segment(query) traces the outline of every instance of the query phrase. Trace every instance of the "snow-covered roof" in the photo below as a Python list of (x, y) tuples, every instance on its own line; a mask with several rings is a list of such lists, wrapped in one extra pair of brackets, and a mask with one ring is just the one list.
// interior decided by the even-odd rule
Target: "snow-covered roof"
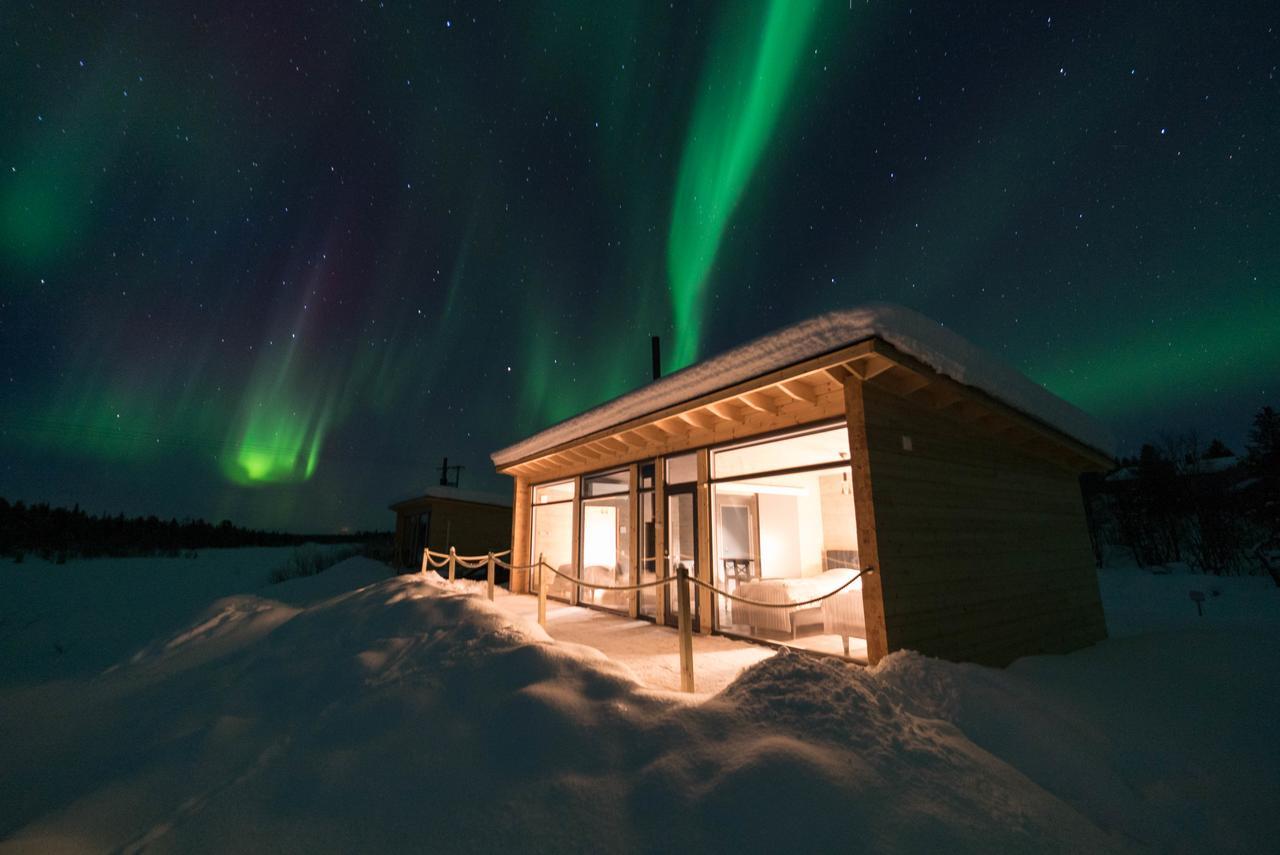
[(510, 495), (491, 493), (481, 491), (464, 489), (452, 486), (437, 485), (429, 487), (419, 493), (393, 503), (392, 508), (405, 503), (425, 498), (441, 499), (507, 507), (511, 507), (513, 499)]
[(669, 375), (555, 425), (491, 455), (496, 466), (502, 467), (608, 428), (869, 339), (878, 338), (954, 380), (980, 390), (1095, 450), (1111, 455), (1115, 444), (1109, 430), (1083, 411), (1046, 390), (1000, 358), (986, 352), (940, 324), (912, 310), (892, 304), (873, 304), (862, 307), (830, 312), (778, 330)]

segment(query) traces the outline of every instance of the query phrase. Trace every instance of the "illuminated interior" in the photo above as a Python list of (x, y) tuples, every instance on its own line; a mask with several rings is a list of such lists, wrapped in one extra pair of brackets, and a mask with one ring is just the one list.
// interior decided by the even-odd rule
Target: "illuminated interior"
[[(533, 492), (531, 561), (540, 557), (549, 565), (569, 575), (574, 575), (572, 527), (576, 481), (571, 480), (535, 487)], [(573, 584), (560, 576), (548, 572), (547, 596), (568, 601), (571, 597)], [(531, 591), (538, 592), (538, 577), (536, 572), (531, 575)]]
[[(712, 452), (714, 540), (713, 570), (716, 586), (730, 593), (776, 607), (765, 607), (717, 597), (717, 625), (722, 631), (836, 653), (860, 655), (866, 651), (860, 578), (853, 581), (858, 565), (855, 512), (850, 474), (847, 430), (842, 426)], [(830, 598), (811, 604), (804, 603), (848, 584)]]
[[(623, 469), (615, 472), (584, 478), (581, 508), (581, 578), (592, 583), (615, 586), (632, 584), (632, 563), (629, 551), (629, 523), (630, 515), (629, 470)], [(629, 610), (630, 593), (579, 586), (578, 603), (621, 612)]]
[[(717, 631), (859, 658), (866, 652), (861, 579), (854, 579), (859, 566), (847, 430), (842, 423), (710, 450), (710, 520), (698, 508), (698, 453), (691, 452), (637, 465), (636, 508), (632, 507), (631, 466), (533, 487), (531, 559), (540, 555), (552, 566), (593, 584), (623, 586), (673, 575), (679, 564), (728, 593), (777, 607), (738, 602), (716, 595), (711, 617)], [(639, 617), (675, 623), (678, 602), (674, 585), (632, 593), (592, 588), (555, 577), (548, 583), (548, 596), (626, 615), (634, 607)], [(710, 525), (710, 567), (699, 564), (698, 530)], [(701, 624), (700, 597), (691, 597), (696, 626)], [(656, 501), (659, 475), (666, 496), (661, 508)], [(838, 589), (838, 593), (815, 604), (806, 602)]]

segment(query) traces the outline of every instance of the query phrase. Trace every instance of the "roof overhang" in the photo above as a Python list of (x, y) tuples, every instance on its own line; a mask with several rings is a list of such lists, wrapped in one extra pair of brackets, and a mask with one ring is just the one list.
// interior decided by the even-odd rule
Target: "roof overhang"
[(694, 365), (552, 427), (491, 456), (497, 469), (506, 474), (531, 477), (582, 472), (844, 414), (843, 387), (847, 377), (873, 384), (1050, 457), (1080, 472), (1112, 468), (1109, 434), (1090, 417), (935, 322), (900, 307), (869, 307), (815, 318)]

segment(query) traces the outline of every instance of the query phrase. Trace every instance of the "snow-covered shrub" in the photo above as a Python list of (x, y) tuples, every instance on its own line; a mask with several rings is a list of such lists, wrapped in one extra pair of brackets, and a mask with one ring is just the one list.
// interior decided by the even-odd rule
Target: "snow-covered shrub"
[(329, 549), (322, 549), (312, 545), (296, 548), (283, 565), (272, 573), (270, 581), (274, 584), (293, 579), (317, 575), (335, 564), (361, 553), (361, 547), (350, 545)]

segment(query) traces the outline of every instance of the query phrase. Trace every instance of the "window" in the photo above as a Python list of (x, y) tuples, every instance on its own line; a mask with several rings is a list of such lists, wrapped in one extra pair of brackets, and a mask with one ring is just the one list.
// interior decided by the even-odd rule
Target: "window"
[(692, 453), (668, 458), (666, 462), (666, 484), (679, 484), (695, 482), (697, 478), (697, 471), (696, 454)]
[(550, 502), (572, 500), (575, 496), (575, 484), (573, 480), (535, 486), (533, 490), (533, 505), (545, 504)]
[[(656, 550), (655, 492), (652, 488), (641, 490), (638, 495), (640, 506), (640, 564), (639, 583), (655, 583), (658, 578), (658, 556)], [(655, 619), (658, 590), (655, 586), (639, 590), (639, 614)], [(652, 465), (649, 470), (652, 476)]]
[[(573, 499), (575, 495), (575, 480), (535, 486), (533, 491), (531, 561), (536, 561), (539, 556), (550, 566), (570, 575), (575, 575), (573, 556)], [(542, 572), (547, 576), (547, 595), (564, 600), (571, 598), (573, 584), (545, 568)], [(530, 591), (537, 592), (539, 583), (537, 567), (531, 574)]]
[(787, 470), (827, 463), (847, 462), (849, 458), (848, 434), (845, 425), (771, 440), (758, 441), (712, 451), (712, 476), (718, 480), (758, 472)]
[(848, 585), (833, 596), (816, 604), (774, 609), (717, 597), (717, 620), (721, 630), (771, 640), (785, 640), (796, 645), (845, 655), (866, 653), (860, 579), (855, 580), (858, 564), (855, 514), (846, 429), (842, 426), (713, 450), (713, 572), (718, 587), (750, 600), (778, 605), (800, 604)]
[(623, 469), (617, 471), (583, 478), (583, 497), (594, 497), (629, 492), (629, 470)]
[[(582, 500), (581, 578), (591, 583), (614, 586), (631, 584), (630, 527), (630, 496), (626, 493), (616, 495)], [(579, 603), (625, 613), (629, 608), (631, 593), (589, 587), (579, 586)]]

